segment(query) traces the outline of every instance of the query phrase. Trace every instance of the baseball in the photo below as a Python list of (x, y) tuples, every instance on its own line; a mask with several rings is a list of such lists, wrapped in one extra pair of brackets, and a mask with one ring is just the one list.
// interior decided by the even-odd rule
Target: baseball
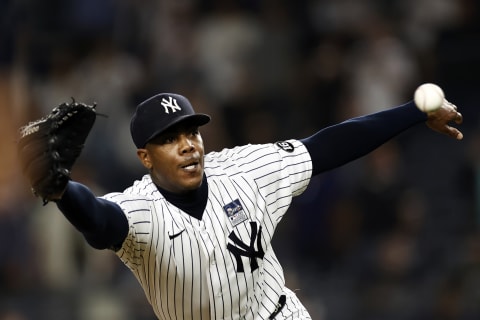
[(425, 112), (429, 112), (434, 111), (439, 108), (443, 104), (444, 98), (444, 92), (439, 86), (432, 83), (426, 83), (421, 85), (415, 90), (414, 97), (414, 101), (416, 105), (421, 111)]

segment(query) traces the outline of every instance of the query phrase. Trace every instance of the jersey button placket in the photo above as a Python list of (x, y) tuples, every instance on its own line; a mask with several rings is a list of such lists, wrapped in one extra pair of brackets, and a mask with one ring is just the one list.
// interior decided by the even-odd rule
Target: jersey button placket
[(210, 264), (209, 271), (212, 282), (210, 288), (213, 298), (214, 299), (219, 301), (216, 303), (222, 303), (223, 294), (220, 279), (219, 281), (215, 255), (215, 247), (210, 238), (208, 234), (208, 230), (206, 225), (202, 221), (198, 228), (199, 234), (205, 244), (208, 258)]
[(219, 279), (218, 278), (218, 273), (215, 256), (213, 252), (210, 256), (210, 273), (211, 275), (215, 275), (214, 278), (213, 278), (216, 284), (213, 288), (219, 291), (214, 292), (214, 295), (216, 299), (221, 299), (223, 295), (221, 284)]

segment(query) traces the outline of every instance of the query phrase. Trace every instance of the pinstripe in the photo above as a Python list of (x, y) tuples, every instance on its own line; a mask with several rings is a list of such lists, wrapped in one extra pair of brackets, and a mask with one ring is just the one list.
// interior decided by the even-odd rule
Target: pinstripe
[[(160, 233), (155, 234), (155, 248), (160, 254), (160, 262), (157, 266), (156, 262), (154, 266), (155, 269), (159, 268), (163, 265), (164, 253), (166, 249), (164, 243), (160, 241)], [(162, 286), (162, 279), (159, 273), (155, 272), (153, 276), (153, 283), (158, 283), (159, 286)], [(153, 301), (157, 301), (161, 300), (158, 292), (154, 288), (150, 288), (151, 292), (151, 295), (153, 295), (154, 299)], [(164, 308), (163, 310), (162, 305), (154, 304), (154, 307), (157, 308), (156, 312), (161, 312), (164, 318), (166, 318)], [(164, 208), (162, 209), (161, 215), (154, 216), (157, 225), (161, 225), (160, 217), (165, 214), (163, 212)], [(152, 258), (149, 256), (146, 261), (150, 261)], [(165, 228), (162, 232), (166, 232)], [(161, 249), (159, 250), (160, 245)]]
[[(307, 312), (292, 292), (285, 288), (285, 282), (282, 268), (271, 247), (271, 240), (277, 225), (284, 215), (294, 196), (300, 194), (307, 187), (311, 173), (310, 157), (302, 144), (295, 140), (289, 140), (295, 147), (295, 152), (289, 153), (272, 144), (243, 146), (210, 153), (205, 156), (205, 169), (209, 190), (207, 205), (201, 221), (195, 219), (166, 201), (147, 175), (122, 192), (105, 195), (106, 199), (118, 203), (125, 213), (130, 225), (129, 233), (117, 255), (132, 271), (138, 280), (159, 319), (260, 319), (267, 319), (275, 308), (280, 295), (288, 293), (287, 304), (275, 319), (286, 319), (296, 313), (303, 315), (298, 319), (310, 319)], [(223, 207), (238, 200), (242, 216), (245, 220), (233, 225)], [(227, 249), (227, 245), (239, 246), (239, 251), (234, 254)], [(262, 254), (253, 256), (245, 255), (252, 250), (261, 250)], [(243, 264), (243, 272), (237, 272), (238, 268), (239, 263)]]

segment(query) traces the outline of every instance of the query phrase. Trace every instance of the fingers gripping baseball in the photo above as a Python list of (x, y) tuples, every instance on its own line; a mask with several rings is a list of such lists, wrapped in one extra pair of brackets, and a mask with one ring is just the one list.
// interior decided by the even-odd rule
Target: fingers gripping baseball
[(433, 130), (447, 135), (459, 140), (463, 139), (463, 135), (460, 130), (450, 125), (451, 123), (461, 124), (463, 120), (461, 113), (459, 113), (456, 106), (445, 99), (444, 91), (437, 85), (433, 83), (424, 83), (417, 88), (414, 93), (414, 102), (418, 109), (427, 114), (427, 126)]
[(463, 134), (460, 130), (455, 127), (451, 126), (450, 124), (454, 123), (458, 125), (463, 122), (463, 118), (462, 114), (458, 111), (457, 107), (453, 104), (444, 99), (442, 106), (436, 110), (428, 113), (427, 126), (433, 130), (447, 135), (459, 140), (463, 139)]
[(30, 123), (20, 128), (20, 137), (18, 143), (18, 153), (21, 167), (31, 186), (33, 194), (42, 198), (44, 204), (59, 199), (65, 188), (70, 178), (70, 171), (83, 148), (86, 139), (93, 126), (97, 114), (95, 110), (96, 105), (87, 105), (73, 101), (69, 103), (63, 103), (55, 108), (45, 117)]

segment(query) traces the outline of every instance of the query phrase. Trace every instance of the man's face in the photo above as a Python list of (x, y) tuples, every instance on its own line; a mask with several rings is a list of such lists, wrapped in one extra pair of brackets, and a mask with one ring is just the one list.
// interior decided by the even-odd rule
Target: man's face
[(150, 172), (153, 182), (160, 187), (168, 191), (175, 193), (183, 193), (199, 188), (202, 182), (204, 169), (204, 147), (202, 138), (198, 130), (198, 126), (190, 125), (186, 123), (181, 123), (160, 134), (147, 143), (145, 149), (138, 149), (137, 154), (143, 164)]

